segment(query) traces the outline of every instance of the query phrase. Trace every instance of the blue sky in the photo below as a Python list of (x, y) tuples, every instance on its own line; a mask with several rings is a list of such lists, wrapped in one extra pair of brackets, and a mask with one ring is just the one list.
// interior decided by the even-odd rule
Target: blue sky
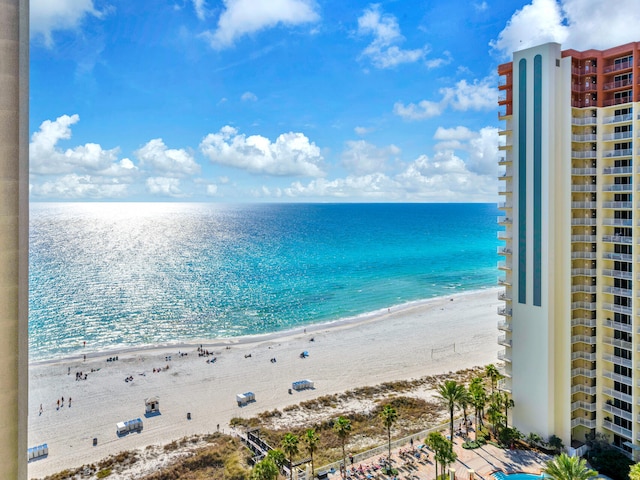
[(605, 48), (639, 39), (636, 28), (640, 21), (636, 0), (619, 0), (613, 14), (606, 0), (397, 0), (376, 2), (348, 0), (31, 0), (30, 187), (31, 201), (364, 202), (496, 202), (498, 172), (497, 65), (510, 60), (511, 51), (548, 41), (558, 41), (567, 49)]

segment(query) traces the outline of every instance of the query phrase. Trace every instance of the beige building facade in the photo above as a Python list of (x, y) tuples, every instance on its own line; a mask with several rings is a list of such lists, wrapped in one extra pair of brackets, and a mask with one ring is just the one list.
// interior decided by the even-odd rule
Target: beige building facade
[(28, 105), (29, 65), (28, 0), (0, 0), (0, 406), (0, 479), (27, 479), (28, 336), (28, 160)]
[(513, 53), (513, 61), (499, 66), (500, 84), (499, 117), (504, 123), (500, 133), (504, 138), (500, 163), (503, 167), (500, 209), (505, 213), (499, 220), (502, 241), (499, 284), (503, 285), (499, 343), (505, 347), (498, 357), (505, 361), (505, 387), (514, 398), (513, 424), (524, 433), (534, 432), (544, 437), (558, 435), (566, 446), (577, 448), (597, 432), (607, 435), (611, 443), (632, 456), (640, 446), (640, 341), (640, 287), (640, 246), (634, 257), (633, 247), (640, 242), (640, 195), (634, 198), (634, 190), (640, 176), (640, 44), (636, 42), (601, 51), (562, 50), (558, 43), (549, 43)]

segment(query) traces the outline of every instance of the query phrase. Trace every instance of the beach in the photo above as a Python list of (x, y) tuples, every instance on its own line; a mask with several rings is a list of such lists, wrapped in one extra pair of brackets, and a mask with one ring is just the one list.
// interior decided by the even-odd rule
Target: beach
[[(85, 347), (88, 353), (64, 359), (33, 363), (30, 367), (29, 446), (48, 444), (49, 456), (29, 462), (29, 478), (37, 478), (66, 469), (95, 462), (111, 454), (170, 442), (185, 436), (220, 431), (229, 432), (229, 421), (234, 417), (250, 417), (267, 410), (278, 409), (320, 396), (387, 381), (411, 379), (497, 362), (497, 307), (502, 304), (497, 298), (499, 289), (491, 288), (417, 302), (350, 319), (277, 333), (186, 344), (163, 345), (148, 349), (126, 350), (104, 354), (91, 353), (91, 344)], [(120, 436), (116, 435), (116, 423), (141, 418), (144, 424), (142, 431)], [(158, 396), (160, 414), (145, 417), (145, 399)], [(292, 382), (306, 379), (313, 380), (315, 388), (290, 392)], [(240, 408), (236, 402), (236, 394), (250, 392), (255, 393), (255, 401)], [(210, 355), (200, 357), (200, 347)]]

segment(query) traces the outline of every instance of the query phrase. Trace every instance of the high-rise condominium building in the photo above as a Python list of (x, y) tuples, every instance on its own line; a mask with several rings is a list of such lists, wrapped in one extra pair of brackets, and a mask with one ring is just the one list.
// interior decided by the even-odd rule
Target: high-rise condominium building
[(606, 435), (612, 444), (632, 455), (640, 448), (640, 41), (605, 50), (562, 50), (558, 43), (549, 43), (513, 53), (513, 61), (499, 66), (500, 84), (499, 117), (503, 122), (501, 203), (502, 210), (499, 253), (505, 258), (498, 265), (502, 271), (499, 283), (503, 285), (499, 343), (506, 348), (498, 356), (505, 361), (505, 387), (514, 399), (513, 424), (524, 433), (561, 437), (566, 446), (578, 447), (597, 432)]

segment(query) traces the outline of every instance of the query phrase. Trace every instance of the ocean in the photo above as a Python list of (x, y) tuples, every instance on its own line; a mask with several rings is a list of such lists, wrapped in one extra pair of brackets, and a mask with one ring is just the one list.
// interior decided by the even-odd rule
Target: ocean
[(268, 204), (238, 205), (182, 203), (32, 203), (30, 209), (30, 259), (29, 344), (31, 361), (57, 358), (92, 351), (116, 352), (123, 348), (267, 333), (360, 315), (409, 302), (495, 286), (497, 277), (497, 206), (493, 204)]

